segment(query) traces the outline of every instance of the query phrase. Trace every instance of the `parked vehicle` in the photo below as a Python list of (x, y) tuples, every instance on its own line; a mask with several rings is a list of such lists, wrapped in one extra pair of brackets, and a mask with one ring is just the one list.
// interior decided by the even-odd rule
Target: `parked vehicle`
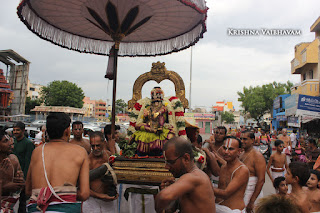
[[(25, 136), (30, 139), (33, 140), (35, 139), (36, 134), (38, 134), (41, 130), (37, 127), (25, 127)], [(12, 132), (13, 132), (13, 128), (9, 128), (5, 130), (8, 134), (13, 135)]]
[(263, 140), (261, 141), (260, 142), (259, 150), (260, 152), (264, 157), (266, 161), (267, 163), (270, 158), (272, 151), (270, 144), (267, 141)]
[(31, 126), (36, 127), (40, 127), (44, 125), (46, 125), (46, 120), (36, 120), (32, 122), (31, 125)]

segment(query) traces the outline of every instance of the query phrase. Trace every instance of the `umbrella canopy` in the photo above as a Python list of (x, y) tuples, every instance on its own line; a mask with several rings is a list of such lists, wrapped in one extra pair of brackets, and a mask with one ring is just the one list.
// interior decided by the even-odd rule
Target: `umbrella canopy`
[(42, 38), (63, 47), (81, 52), (108, 55), (116, 40), (121, 43), (118, 53), (119, 56), (150, 56), (167, 54), (172, 52), (176, 52), (194, 45), (203, 35), (206, 30), (205, 24), (207, 11), (205, 0), (23, 0), (18, 7), (18, 14), (20, 18), (30, 30)]

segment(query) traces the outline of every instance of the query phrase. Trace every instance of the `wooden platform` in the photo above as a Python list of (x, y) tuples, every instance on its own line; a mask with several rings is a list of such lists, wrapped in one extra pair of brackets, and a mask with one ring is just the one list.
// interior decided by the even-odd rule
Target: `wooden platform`
[(173, 176), (165, 167), (165, 162), (163, 158), (152, 158), (134, 159), (130, 159), (123, 157), (117, 157), (114, 162), (112, 166), (117, 177), (119, 183), (123, 183), (143, 185), (160, 185), (162, 180)]

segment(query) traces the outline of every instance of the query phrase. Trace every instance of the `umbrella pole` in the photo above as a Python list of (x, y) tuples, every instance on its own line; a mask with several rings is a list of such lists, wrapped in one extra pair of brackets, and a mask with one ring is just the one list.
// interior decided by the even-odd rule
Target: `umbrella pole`
[(120, 42), (115, 42), (114, 49), (114, 67), (113, 65), (114, 72), (113, 87), (113, 91), (112, 108), (112, 115), (111, 120), (112, 118), (111, 125), (111, 134), (112, 138), (115, 138), (115, 114), (116, 106), (115, 108), (116, 97), (117, 79), (117, 64), (118, 54), (119, 46)]

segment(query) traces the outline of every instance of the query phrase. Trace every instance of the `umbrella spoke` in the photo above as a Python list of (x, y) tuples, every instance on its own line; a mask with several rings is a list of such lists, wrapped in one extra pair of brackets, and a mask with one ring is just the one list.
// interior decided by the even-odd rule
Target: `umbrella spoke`
[(145, 18), (136, 24), (128, 31), (127, 35), (131, 34), (133, 32), (138, 28), (144, 24), (149, 21), (152, 16), (149, 16)]
[(139, 7), (137, 6), (131, 9), (130, 10), (126, 15), (126, 16), (121, 25), (121, 32), (126, 35), (127, 32), (136, 18), (139, 12)]
[(119, 33), (118, 31), (119, 25), (119, 21), (117, 11), (115, 6), (109, 1), (107, 4), (105, 9), (108, 20), (109, 25), (111, 30), (113, 34)]
[[(110, 30), (108, 26), (99, 15), (97, 12), (92, 9), (88, 7), (87, 8), (88, 10), (91, 15), (98, 23), (101, 27), (99, 27), (101, 29), (106, 33), (109, 35), (110, 35)], [(90, 20), (88, 18), (87, 20), (89, 21), (94, 24), (94, 25), (98, 27), (99, 26)]]

